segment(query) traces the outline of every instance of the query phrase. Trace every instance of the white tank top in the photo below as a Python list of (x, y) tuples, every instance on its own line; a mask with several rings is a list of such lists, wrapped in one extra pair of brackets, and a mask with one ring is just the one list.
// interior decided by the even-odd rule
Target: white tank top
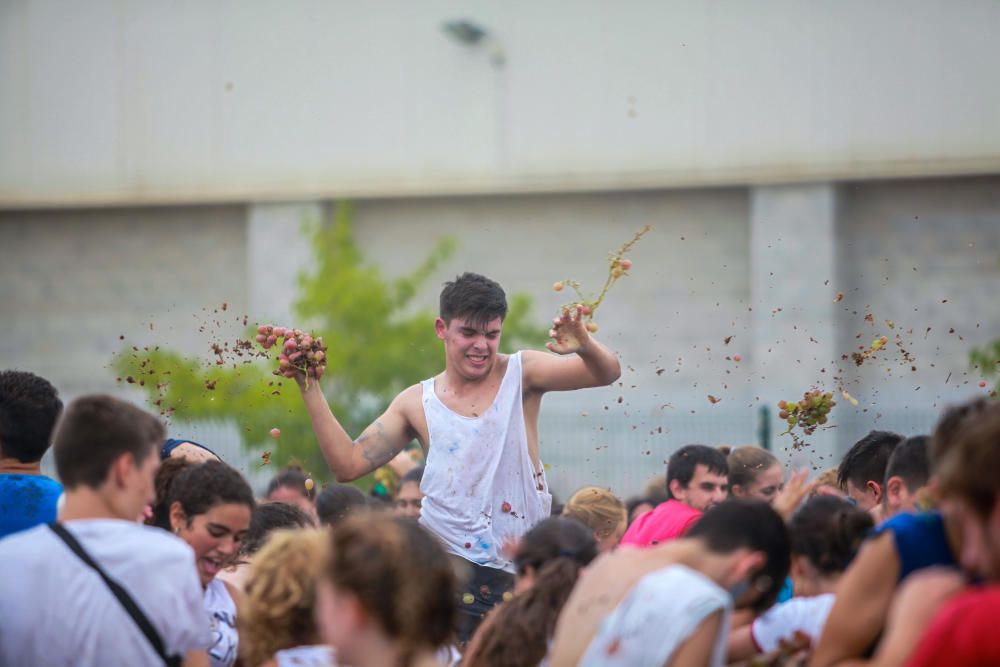
[(681, 565), (671, 565), (644, 576), (610, 614), (604, 618), (579, 664), (583, 667), (660, 667), (667, 664), (676, 651), (698, 628), (709, 615), (722, 610), (723, 618), (715, 639), (713, 653), (706, 667), (721, 667), (725, 664), (732, 600), (727, 592), (701, 573)]
[(204, 603), (210, 619), (210, 626), (212, 638), (212, 644), (208, 650), (211, 663), (211, 667), (232, 667), (237, 658), (238, 638), (236, 626), (236, 606), (224, 582), (215, 577), (208, 585), (204, 592)]
[(529, 454), (522, 402), (522, 373), (521, 356), (519, 352), (509, 356), (507, 369), (493, 405), (478, 417), (471, 418), (454, 413), (436, 396), (434, 377), (422, 382), (422, 400), (429, 433), (428, 455), (421, 485), (423, 496), (420, 523), (442, 540), (447, 551), (475, 563), (515, 573), (513, 564), (503, 552), (505, 542), (519, 538), (529, 529), (550, 514), (552, 497), (549, 493), (543, 469), (536, 474)]

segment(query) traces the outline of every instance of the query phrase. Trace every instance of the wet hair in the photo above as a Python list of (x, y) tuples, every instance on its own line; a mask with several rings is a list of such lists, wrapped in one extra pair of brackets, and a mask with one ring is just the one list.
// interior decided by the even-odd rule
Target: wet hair
[(937, 423), (931, 436), (929, 444), (929, 456), (931, 472), (935, 471), (939, 461), (944, 457), (950, 447), (958, 432), (966, 425), (974, 422), (996, 402), (983, 397), (979, 397), (958, 405), (949, 407), (943, 414)]
[(890, 456), (895, 447), (904, 439), (901, 435), (891, 432), (873, 430), (854, 444), (844, 457), (838, 469), (838, 484), (845, 489), (848, 481), (860, 489), (866, 487), (868, 481), (874, 481), (881, 485), (885, 477), (886, 467)]
[(331, 547), (324, 574), (337, 590), (354, 595), (372, 620), (394, 644), (400, 657), (397, 667), (409, 667), (419, 652), (437, 650), (451, 639), (456, 616), (455, 599), (457, 585), (451, 563), (437, 539), (425, 531), (414, 521), (385, 514), (349, 517), (332, 532)]
[(321, 571), (329, 539), (324, 532), (316, 530), (280, 531), (275, 533), (257, 555), (252, 566), (252, 576), (247, 580), (246, 593), (236, 618), (239, 635), (239, 651), (243, 664), (260, 665), (270, 660), (277, 651), (299, 646), (320, 644), (318, 632), (313, 619), (315, 600), (315, 583)]
[(906, 439), (899, 443), (890, 456), (886, 467), (885, 478), (886, 484), (891, 477), (900, 477), (909, 493), (913, 493), (927, 484), (930, 476), (930, 469), (928, 456), (929, 436), (923, 435), (917, 435)]
[(997, 473), (1000, 468), (1000, 403), (993, 401), (979, 412), (974, 420), (964, 422), (964, 426), (954, 432), (936, 471), (943, 495), (960, 498), (971, 507), (974, 512), (984, 519), (990, 518), (995, 508), (1000, 487), (1000, 477)]
[(609, 490), (592, 486), (579, 489), (569, 500), (563, 509), (562, 516), (576, 519), (588, 527), (597, 537), (602, 539), (614, 534), (624, 527), (628, 521), (628, 515), (624, 503)]
[(769, 504), (761, 500), (745, 498), (731, 498), (707, 510), (686, 534), (686, 538), (702, 540), (710, 552), (725, 554), (744, 548), (766, 554), (766, 561), (755, 583), (755, 588), (760, 594), (753, 606), (754, 611), (761, 612), (774, 604), (788, 574), (790, 563), (790, 551), (788, 531), (782, 518)]
[(310, 500), (314, 500), (316, 493), (315, 488), (308, 488), (305, 481), (309, 478), (300, 466), (293, 465), (280, 470), (269, 482), (266, 495), (269, 499), (271, 494), (280, 488), (286, 487), (294, 490), (298, 492), (304, 497)]
[(630, 523), (633, 519), (633, 514), (637, 507), (643, 504), (648, 504), (654, 509), (659, 503), (653, 499), (648, 497), (632, 497), (626, 501), (626, 510), (628, 519)]
[(63, 407), (56, 388), (45, 379), (29, 372), (7, 370), (0, 372), (0, 454), (5, 457), (13, 458), (23, 463), (39, 462), (50, 446), (53, 431)]
[(518, 574), (524, 574), (530, 566), (537, 573), (544, 565), (558, 558), (568, 558), (586, 566), (597, 554), (596, 542), (592, 530), (576, 519), (564, 517), (549, 517), (539, 522), (522, 536), (513, 561)]
[(721, 475), (728, 475), (728, 467), (725, 455), (717, 449), (697, 444), (691, 444), (682, 447), (672, 454), (668, 462), (666, 477), (666, 490), (669, 498), (673, 498), (670, 488), (672, 481), (676, 480), (681, 484), (682, 488), (686, 488), (693, 478), (697, 465), (705, 465), (709, 472)]
[(419, 486), (421, 484), (425, 468), (422, 465), (409, 471), (400, 479), (398, 487), (399, 488), (408, 483), (415, 483)]
[(315, 528), (315, 521), (304, 511), (295, 505), (278, 501), (273, 501), (257, 505), (253, 510), (248, 530), (240, 545), (240, 557), (244, 558), (252, 556), (261, 550), (275, 531)]
[(243, 505), (253, 510), (256, 504), (251, 488), (240, 473), (226, 464), (219, 461), (207, 461), (203, 463), (190, 465), (178, 473), (169, 485), (167, 491), (167, 508), (178, 502), (190, 525), (192, 518), (206, 513), (214, 507), (225, 504), (234, 504)]
[(858, 508), (839, 498), (824, 496), (818, 496), (809, 500), (792, 516), (788, 527), (792, 554), (804, 556), (813, 567), (824, 576), (844, 572), (874, 525), (871, 514)]
[(157, 471), (154, 481), (156, 498), (154, 502), (152, 516), (146, 523), (167, 530), (171, 529), (169, 514), (169, 490), (173, 482), (182, 471), (196, 464), (186, 459), (170, 457), (163, 461)]
[(91, 395), (81, 397), (70, 403), (59, 422), (55, 432), (53, 448), (58, 475), (65, 488), (72, 489), (81, 485), (97, 489), (106, 480), (111, 466), (121, 455), (130, 454), (137, 465), (143, 464), (147, 457), (154, 455), (165, 435), (165, 429), (162, 423), (152, 415), (131, 404), (108, 395)]
[(447, 323), (458, 316), (464, 318), (473, 326), (484, 326), (491, 321), (498, 318), (502, 320), (506, 317), (508, 307), (505, 292), (499, 284), (477, 273), (465, 272), (453, 281), (446, 282), (440, 296), (440, 317)]
[(778, 459), (770, 452), (762, 448), (754, 446), (744, 446), (732, 450), (727, 457), (728, 475), (728, 481), (730, 488), (738, 485), (745, 488), (752, 484), (757, 478), (759, 474), (776, 465), (780, 465)]
[(596, 557), (597, 549), (592, 530), (572, 518), (553, 517), (541, 521), (524, 535), (515, 560), (519, 572), (523, 572), (529, 564), (535, 569), (535, 581), (531, 588), (516, 595), (490, 613), (474, 637), (463, 659), (463, 667), (533, 667), (544, 660), (560, 612), (572, 591), (581, 570)]
[(350, 485), (330, 484), (318, 496), (316, 500), (316, 509), (321, 525), (328, 526), (334, 526), (355, 512), (367, 508), (368, 501), (364, 493), (354, 486)]

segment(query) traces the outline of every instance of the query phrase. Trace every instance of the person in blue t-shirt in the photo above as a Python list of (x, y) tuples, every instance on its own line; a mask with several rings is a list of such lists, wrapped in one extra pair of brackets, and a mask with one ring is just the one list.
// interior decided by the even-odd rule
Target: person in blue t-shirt
[(62, 411), (62, 403), (54, 386), (46, 380), (29, 372), (9, 370), (0, 372), (0, 538), (41, 524), (55, 521), (58, 501), (63, 487), (54, 480), (41, 474), (41, 459), (49, 447), (55, 424)]

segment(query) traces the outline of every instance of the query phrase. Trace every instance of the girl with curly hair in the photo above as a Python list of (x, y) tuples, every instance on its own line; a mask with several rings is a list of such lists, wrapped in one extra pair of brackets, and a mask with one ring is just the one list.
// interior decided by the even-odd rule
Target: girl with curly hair
[(314, 620), (315, 586), (322, 569), (327, 549), (327, 533), (316, 530), (279, 530), (272, 534), (267, 542), (256, 554), (246, 586), (246, 595), (238, 622), (242, 663), (248, 667), (284, 667), (288, 665), (307, 667), (332, 667), (336, 664), (331, 647), (321, 645)]

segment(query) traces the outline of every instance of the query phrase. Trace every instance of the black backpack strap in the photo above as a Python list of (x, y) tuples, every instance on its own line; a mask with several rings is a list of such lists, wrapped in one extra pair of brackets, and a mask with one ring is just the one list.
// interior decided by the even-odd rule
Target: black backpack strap
[(125, 588), (108, 576), (83, 548), (73, 535), (57, 522), (48, 524), (50, 529), (87, 565), (99, 574), (102, 579), (142, 632), (167, 667), (180, 667), (182, 663), (181, 656), (168, 656), (165, 647), (159, 634), (153, 625), (128, 593)]

